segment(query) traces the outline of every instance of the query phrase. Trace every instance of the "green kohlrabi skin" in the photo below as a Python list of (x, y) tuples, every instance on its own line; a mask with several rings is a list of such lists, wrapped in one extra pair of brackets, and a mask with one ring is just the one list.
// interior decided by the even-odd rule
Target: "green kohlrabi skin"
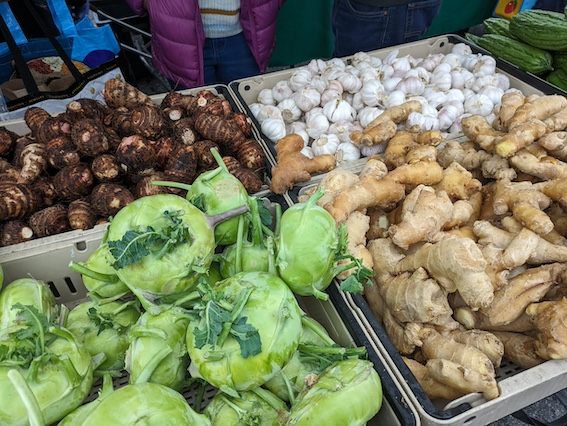
[(211, 424), (207, 417), (192, 410), (182, 395), (171, 389), (161, 385), (152, 383), (143, 383), (134, 385), (128, 385), (116, 390), (103, 399), (86, 418), (80, 418), (75, 421), (67, 422), (64, 426), (138, 425), (151, 426), (210, 426)]
[[(191, 361), (190, 372), (193, 377), (201, 377), (214, 386), (223, 389), (240, 391), (254, 389), (267, 381), (287, 363), (297, 348), (301, 333), (301, 311), (293, 294), (279, 277), (263, 272), (251, 272), (238, 274), (219, 283), (212, 289), (218, 298), (232, 304), (242, 292), (251, 289), (252, 291), (240, 315), (247, 318), (247, 322), (257, 329), (261, 340), (261, 353), (244, 358), (237, 340), (229, 335), (220, 347), (204, 346), (200, 349), (195, 346), (194, 328), (198, 325), (198, 321), (192, 321), (187, 330), (187, 346)], [(209, 356), (211, 350), (222, 355), (220, 359)]]
[(111, 374), (105, 374), (103, 378), (103, 386), (99, 393), (99, 395), (97, 399), (89, 403), (82, 405), (66, 416), (57, 426), (64, 426), (81, 425), (100, 404), (100, 403), (114, 391)]
[[(200, 197), (206, 214), (211, 215), (219, 214), (235, 208), (243, 206), (248, 203), (248, 194), (242, 183), (228, 171), (221, 159), (221, 166), (216, 169), (203, 173), (192, 183), (187, 194), (187, 199), (192, 201)], [(218, 225), (214, 230), (216, 245), (229, 245), (235, 243), (237, 238), (238, 217), (234, 217)]]
[(54, 297), (49, 288), (44, 282), (29, 278), (23, 278), (14, 281), (5, 287), (0, 294), (0, 336), (6, 332), (13, 332), (18, 325), (17, 310), (11, 308), (15, 305), (19, 304), (32, 306), (45, 315), (49, 322), (57, 317), (59, 311), (55, 301)]
[[(78, 345), (71, 333), (67, 330), (58, 327), (59, 332), (63, 337), (56, 338), (46, 349), (46, 353), (52, 355), (50, 359), (40, 365), (35, 381), (29, 376), (31, 368), (28, 370), (18, 369), (25, 380), (37, 403), (45, 424), (53, 424), (75, 409), (79, 407), (90, 391), (93, 380), (93, 372), (91, 358), (87, 351)], [(29, 426), (28, 413), (22, 400), (8, 376), (8, 372), (16, 367), (3, 365), (0, 362), (0, 424), (14, 426)]]
[(321, 291), (328, 287), (335, 274), (334, 268), (339, 242), (337, 227), (333, 218), (326, 210), (316, 204), (318, 197), (312, 196), (307, 203), (299, 203), (286, 210), (282, 215), (280, 233), (277, 245), (277, 253), (276, 264), (281, 277), (295, 293), (303, 296), (312, 295), (324, 300), (329, 297)]
[[(77, 338), (92, 357), (102, 352), (106, 355), (106, 359), (98, 366), (97, 371), (101, 372), (108, 371), (114, 371), (119, 372), (124, 369), (124, 361), (125, 353), (129, 345), (129, 338), (128, 333), (129, 329), (139, 318), (140, 312), (135, 302), (120, 303), (114, 302), (98, 305), (92, 302), (85, 302), (75, 307), (68, 315), (66, 326)], [(112, 321), (112, 324), (107, 324), (102, 330), (88, 314), (91, 308), (95, 309), (99, 315)]]
[(208, 272), (205, 276), (205, 280), (210, 286), (214, 286), (215, 284), (223, 279), (220, 272), (220, 268), (218, 263), (217, 262), (213, 262), (210, 267)]
[(260, 426), (282, 426), (286, 424), (288, 413), (285, 403), (265, 389), (259, 388), (255, 391), (241, 392), (240, 398), (232, 397), (222, 393), (218, 393), (207, 407), (205, 413), (211, 420), (213, 426), (255, 425)]
[(164, 216), (164, 212), (182, 211), (181, 219), (184, 225), (188, 227), (192, 239), (191, 243), (178, 245), (160, 258), (155, 254), (151, 253), (143, 258), (138, 262), (116, 270), (117, 275), (136, 295), (146, 308), (147, 302), (160, 296), (182, 293), (190, 290), (196, 285), (199, 275), (207, 271), (211, 263), (215, 247), (214, 232), (205, 215), (184, 198), (169, 194), (161, 194), (139, 198), (118, 212), (112, 221), (108, 229), (108, 242), (121, 240), (126, 232), (130, 230), (138, 230), (151, 226), (155, 229), (160, 229), (167, 225), (167, 220)]
[(189, 361), (185, 341), (185, 336), (189, 320), (187, 314), (180, 308), (173, 307), (156, 315), (147, 312), (142, 315), (137, 324), (130, 329), (131, 343), (126, 356), (126, 369), (130, 374), (130, 383), (135, 384), (147, 382), (157, 383), (175, 389), (180, 389), (185, 381), (186, 372)]
[(382, 391), (380, 379), (371, 362), (357, 359), (351, 359), (340, 361), (327, 368), (319, 377), (318, 381), (310, 388), (301, 393), (290, 411), (289, 426), (310, 426), (316, 424), (331, 426), (363, 426), (378, 413), (382, 403)]
[(116, 276), (116, 272), (112, 266), (113, 258), (108, 249), (107, 244), (103, 243), (98, 247), (96, 251), (91, 254), (84, 266), (94, 272), (116, 277), (112, 282), (101, 281), (86, 275), (82, 276), (85, 286), (90, 293), (94, 296), (102, 299), (113, 298), (129, 293), (128, 287)]

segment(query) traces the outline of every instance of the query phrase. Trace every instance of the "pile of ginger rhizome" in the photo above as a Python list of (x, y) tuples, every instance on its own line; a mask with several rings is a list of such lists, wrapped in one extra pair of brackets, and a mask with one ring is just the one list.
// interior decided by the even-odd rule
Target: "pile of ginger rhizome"
[[(217, 168), (219, 160), (224, 162), (231, 173), (239, 179), (251, 195), (262, 188), (266, 157), (257, 141), (251, 138), (250, 122), (246, 115), (234, 111), (227, 100), (205, 89), (194, 95), (185, 95), (175, 92), (169, 93), (158, 107), (148, 96), (121, 80), (111, 79), (105, 85), (104, 94), (105, 104), (89, 99), (79, 99), (69, 103), (65, 112), (53, 117), (39, 107), (30, 107), (25, 114), (25, 121), (32, 133), (21, 136), (0, 127), (0, 246), (6, 246), (75, 229), (90, 229), (99, 221), (104, 222), (135, 198), (162, 193), (180, 193), (180, 189), (151, 185), (155, 180), (191, 184), (200, 173)], [(214, 147), (220, 152), (216, 159), (211, 152)]]
[[(493, 128), (480, 116), (467, 117), (462, 123), (467, 141), (445, 140), (439, 132), (413, 133), (398, 131), (386, 137), (379, 129), (367, 128), (359, 137), (388, 143), (384, 154), (370, 158), (360, 175), (338, 168), (326, 175), (318, 185), (326, 191), (319, 204), (329, 211), (338, 223), (345, 223), (348, 229), (350, 252), (375, 272), (374, 285), (365, 288), (365, 297), (408, 367), (431, 399), (452, 400), (469, 393), (479, 392), (488, 400), (499, 397), (495, 371), (504, 359), (523, 368), (530, 368), (548, 360), (567, 359), (567, 217), (563, 210), (567, 205), (567, 100), (561, 96), (525, 96), (517, 91), (504, 96)], [(415, 105), (407, 103), (385, 112), (377, 125), (387, 129), (404, 120)], [(278, 142), (278, 151), (292, 145), (297, 136), (291, 135)], [(308, 186), (299, 199), (307, 197), (317, 188)]]

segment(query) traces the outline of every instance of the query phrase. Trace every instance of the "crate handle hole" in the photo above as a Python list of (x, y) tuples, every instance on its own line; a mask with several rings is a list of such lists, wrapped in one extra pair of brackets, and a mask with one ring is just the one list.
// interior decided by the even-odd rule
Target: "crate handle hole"
[[(445, 42), (441, 42), (439, 45), (439, 47), (444, 47), (445, 46)], [(475, 417), (471, 418), (474, 419), (474, 418)]]
[(245, 85), (244, 88), (245, 91), (247, 91), (251, 90), (251, 86), (249, 85)]
[(469, 423), (475, 419), (476, 419), (476, 416), (474, 416), (470, 418), (465, 421), (464, 420), (464, 424)]
[(55, 297), (55, 298), (59, 298), (61, 295), (55, 285), (53, 281), (48, 281), (47, 283), (51, 291)]
[(72, 294), (76, 294), (77, 292), (76, 288), (73, 283), (72, 279), (69, 277), (65, 277), (64, 279), (67, 286)]
[(87, 246), (85, 241), (80, 241), (76, 243), (75, 242), (75, 247), (79, 252), (83, 252), (87, 250)]

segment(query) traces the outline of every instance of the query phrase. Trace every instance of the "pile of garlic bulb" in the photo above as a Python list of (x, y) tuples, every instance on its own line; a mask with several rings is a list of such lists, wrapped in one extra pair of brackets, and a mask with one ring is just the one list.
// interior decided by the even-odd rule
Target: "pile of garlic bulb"
[(461, 119), (474, 114), (485, 116), (489, 123), (493, 122), (503, 94), (510, 90), (510, 82), (506, 75), (496, 72), (496, 62), (492, 57), (472, 53), (470, 47), (463, 43), (454, 45), (450, 54), (432, 54), (425, 58), (399, 57), (399, 50), (394, 50), (382, 59), (361, 52), (354, 55), (347, 63), (338, 57), (327, 61), (317, 59), (294, 71), (289, 80), (279, 82), (271, 89), (264, 89), (258, 94), (257, 103), (250, 104), (250, 109), (258, 121), (265, 136), (275, 143), (287, 134), (294, 133), (301, 135), (306, 143), (302, 153), (310, 157), (326, 154), (334, 154), (338, 161), (351, 161), (381, 152), (384, 146), (358, 148), (350, 139), (351, 132), (362, 129), (386, 109), (413, 99), (422, 102), (422, 112), (410, 114), (408, 120), (399, 128), (413, 131), (439, 130), (449, 133), (449, 138), (461, 135)]

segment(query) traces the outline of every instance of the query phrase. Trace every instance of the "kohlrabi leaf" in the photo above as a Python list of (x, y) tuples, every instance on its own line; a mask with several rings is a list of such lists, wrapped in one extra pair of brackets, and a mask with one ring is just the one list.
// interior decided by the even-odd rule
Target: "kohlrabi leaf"
[(123, 328), (118, 324), (114, 322), (111, 315), (99, 312), (95, 307), (88, 308), (87, 314), (88, 318), (98, 327), (97, 335), (99, 335), (106, 329), (115, 329), (119, 332), (121, 332)]
[(208, 344), (214, 347), (217, 343), (219, 337), (222, 331), (224, 322), (230, 321), (231, 316), (229, 311), (220, 306), (215, 300), (209, 300), (204, 310), (201, 311), (201, 320), (199, 326), (196, 327), (194, 332), (195, 338), (195, 345), (198, 349)]
[(239, 344), (241, 351), (242, 358), (247, 358), (259, 354), (261, 351), (261, 339), (257, 329), (247, 322), (247, 317), (239, 317), (232, 325), (230, 333)]
[(190, 200), (190, 201), (195, 207), (203, 212), (206, 212), (206, 210), (204, 202), (205, 202), (204, 198), (204, 194), (200, 194), (198, 195)]
[(267, 209), (262, 200), (258, 199), (257, 200), (258, 210), (262, 224), (268, 227), (271, 227), (272, 225), (273, 220), (271, 212)]

